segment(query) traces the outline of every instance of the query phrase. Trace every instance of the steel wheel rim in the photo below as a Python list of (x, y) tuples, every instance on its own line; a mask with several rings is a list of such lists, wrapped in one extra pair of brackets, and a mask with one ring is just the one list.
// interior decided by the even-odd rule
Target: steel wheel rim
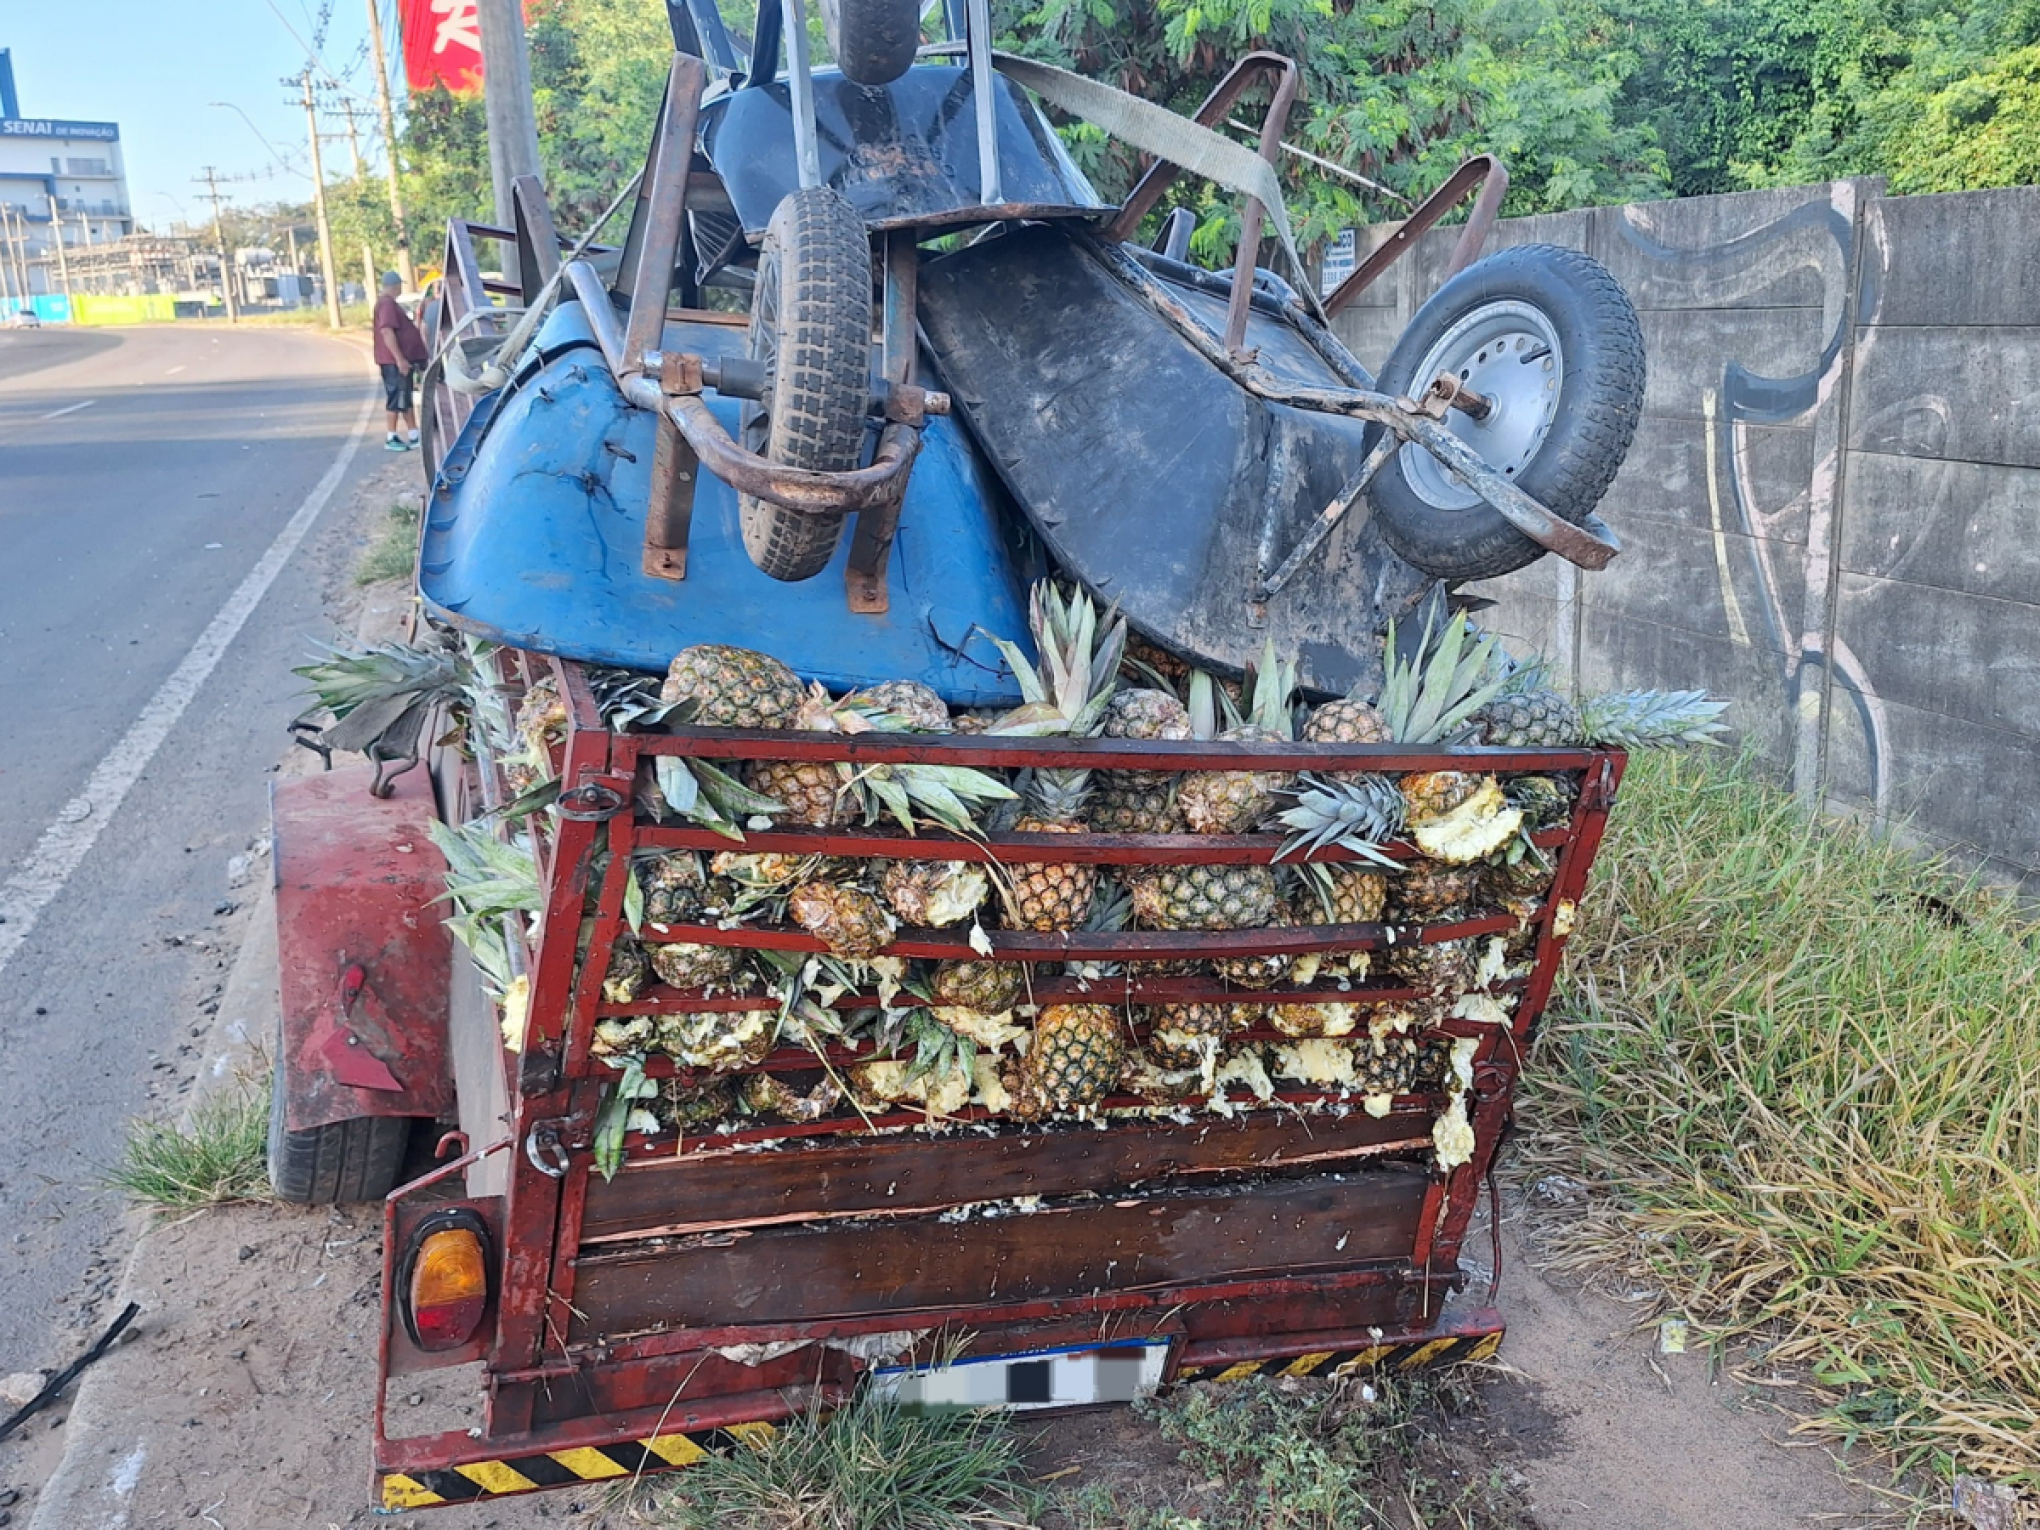
[(776, 382), (779, 264), (776, 254), (767, 253), (759, 261), (753, 295), (749, 347), (752, 359), (762, 363), (764, 376), (760, 400), (745, 403), (740, 412), (740, 442), (745, 449), (760, 457), (768, 454), (772, 417), (771, 406)]
[[(1556, 328), (1541, 308), (1520, 300), (1504, 300), (1482, 305), (1462, 317), (1425, 354), (1408, 384), (1413, 392), (1422, 390), (1442, 372), (1451, 372), (1467, 388), (1489, 399), (1493, 407), (1482, 421), (1456, 409), (1447, 414), (1446, 427), (1496, 469), (1512, 479), (1525, 471), (1550, 434), (1563, 388), (1564, 359)], [(1471, 510), (1485, 501), (1422, 447), (1409, 442), (1400, 453), (1404, 475), (1413, 491), (1426, 503), (1441, 510)]]

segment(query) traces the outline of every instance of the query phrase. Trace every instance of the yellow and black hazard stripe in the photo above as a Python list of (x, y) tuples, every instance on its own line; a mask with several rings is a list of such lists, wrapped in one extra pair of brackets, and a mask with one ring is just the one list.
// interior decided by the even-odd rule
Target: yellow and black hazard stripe
[(386, 1509), (409, 1509), (468, 1502), (585, 1482), (597, 1482), (681, 1468), (740, 1446), (758, 1450), (777, 1434), (775, 1424), (753, 1421), (711, 1431), (669, 1434), (638, 1440), (467, 1463), (443, 1469), (383, 1475), (382, 1506)]
[(1412, 1371), (1452, 1363), (1487, 1359), (1495, 1354), (1503, 1336), (1499, 1331), (1481, 1334), (1459, 1335), (1385, 1343), (1364, 1348), (1312, 1352), (1239, 1361), (1182, 1366), (1174, 1377), (1177, 1383), (1238, 1380), (1256, 1376), (1334, 1377), (1370, 1370)]

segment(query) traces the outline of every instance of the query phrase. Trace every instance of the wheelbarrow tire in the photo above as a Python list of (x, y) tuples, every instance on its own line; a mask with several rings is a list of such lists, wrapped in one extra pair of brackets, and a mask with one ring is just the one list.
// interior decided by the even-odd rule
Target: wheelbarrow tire
[(406, 1157), (413, 1121), (408, 1117), (354, 1117), (299, 1131), (288, 1130), (284, 1061), (280, 1053), (273, 1067), (267, 1146), (268, 1176), (277, 1199), (294, 1204), (327, 1205), (381, 1200), (396, 1185)]
[[(860, 216), (842, 194), (827, 186), (796, 189), (781, 201), (769, 222), (761, 251), (751, 317), (750, 356), (767, 363), (766, 398), (743, 411), (744, 445), (776, 464), (827, 471), (852, 470), (861, 457), (869, 395), (872, 289), (869, 239)], [(745, 494), (739, 498), (743, 540), (748, 554), (762, 572), (783, 582), (808, 579), (826, 567), (838, 546), (845, 516), (806, 514)]]
[(920, 41), (920, 0), (823, 0), (822, 8), (828, 42), (845, 77), (864, 87), (882, 87), (900, 78), (912, 64)]
[[(1605, 493), (1627, 454), (1640, 418), (1645, 382), (1644, 344), (1634, 308), (1611, 272), (1583, 252), (1537, 244), (1508, 248), (1467, 267), (1426, 302), (1396, 344), (1378, 380), (1381, 392), (1419, 396), (1441, 370), (1460, 371), (1468, 386), (1497, 398), (1499, 435), (1491, 436), (1456, 412), (1448, 422), (1523, 491), (1569, 522), (1582, 523)], [(1376, 524), (1391, 549), (1422, 572), (1447, 580), (1489, 579), (1524, 567), (1544, 550), (1446, 472), (1423, 447), (1405, 444), (1376, 476), (1367, 493)], [(1542, 342), (1556, 355), (1533, 360)]]

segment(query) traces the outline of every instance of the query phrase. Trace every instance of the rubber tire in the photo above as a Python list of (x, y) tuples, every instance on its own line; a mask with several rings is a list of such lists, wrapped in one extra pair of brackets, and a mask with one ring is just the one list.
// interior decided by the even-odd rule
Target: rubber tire
[[(872, 314), (872, 281), (869, 237), (860, 216), (840, 192), (824, 186), (798, 189), (781, 200), (766, 228), (752, 308), (749, 355), (768, 362), (767, 403), (744, 408), (744, 445), (775, 463), (825, 471), (852, 470), (861, 457), (868, 404)], [(788, 582), (808, 579), (827, 566), (841, 538), (844, 515), (809, 515), (745, 495), (738, 498), (744, 547), (756, 566), (771, 578)]]
[[(1468, 312), (1490, 303), (1512, 299), (1539, 307), (1559, 336), (1564, 372), (1558, 406), (1548, 435), (1515, 481), (1523, 490), (1565, 520), (1578, 524), (1589, 515), (1611, 484), (1634, 438), (1644, 397), (1645, 359), (1641, 328), (1627, 294), (1606, 267), (1580, 251), (1535, 243), (1506, 249), (1468, 266), (1425, 303), (1396, 344), (1378, 380), (1380, 392), (1414, 396), (1431, 382), (1412, 373), (1437, 341)], [(1367, 495), (1383, 539), (1402, 558), (1427, 575), (1454, 581), (1491, 578), (1522, 568), (1546, 552), (1484, 502), (1463, 510), (1431, 505), (1412, 488), (1403, 470), (1403, 457), (1424, 448), (1406, 444), (1376, 476)]]
[(917, 0), (823, 0), (822, 11), (828, 43), (844, 76), (861, 87), (882, 87), (900, 78), (913, 63), (920, 40), (920, 6)]
[(280, 1050), (273, 1071), (267, 1150), (268, 1175), (277, 1199), (298, 1205), (327, 1205), (380, 1200), (397, 1184), (404, 1163), (414, 1120), (408, 1117), (356, 1117), (297, 1132), (287, 1130), (284, 1066)]

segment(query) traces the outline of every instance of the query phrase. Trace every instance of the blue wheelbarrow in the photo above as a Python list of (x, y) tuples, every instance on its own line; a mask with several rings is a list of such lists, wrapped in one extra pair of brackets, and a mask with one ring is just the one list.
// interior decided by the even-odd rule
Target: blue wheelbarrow
[[(813, 67), (799, 0), (761, 7), (753, 49), (740, 57), (712, 0), (668, 0), (676, 51), (644, 169), (611, 212), (630, 211), (620, 245), (562, 241), (535, 180), (515, 185), (513, 228), (453, 223), (431, 324), (426, 463), (433, 479), (418, 576), (427, 612), (454, 626), (523, 648), (652, 670), (698, 641), (766, 647), (804, 675), (841, 687), (912, 677), (962, 707), (1012, 704), (1019, 692), (991, 639), (1024, 637), (1026, 585), (1051, 569), (1082, 582), (1168, 653), (1233, 672), (1272, 635), (1314, 690), (1343, 693), (1378, 673), (1381, 631), (1434, 587), (1502, 575), (1550, 552), (1599, 569), (1618, 548), (1594, 512), (1634, 436), (1645, 376), (1640, 328), (1619, 284), (1585, 254), (1530, 244), (1478, 259), (1508, 184), (1493, 158), (1470, 160), (1328, 294), (1301, 273), (1273, 168), (1299, 77), (1292, 60), (1250, 54), (1189, 120), (1090, 80), (992, 52), (986, 0), (949, 0), (931, 42), (913, 0), (824, 0), (837, 67)], [(1474, 203), (1440, 288), (1421, 306), (1377, 378), (1335, 337), (1331, 321), (1427, 229), (1471, 195)], [(1191, 212), (1157, 212), (1182, 173), (1211, 179), (1241, 197), (1241, 240), (1229, 273), (1190, 261)], [(1064, 151), (1043, 106), (1096, 123), (1151, 158), (1122, 203), (1106, 204)], [(1269, 102), (1253, 147), (1216, 131), (1250, 90)], [(1278, 247), (1287, 276), (1256, 265), (1263, 243)]]

